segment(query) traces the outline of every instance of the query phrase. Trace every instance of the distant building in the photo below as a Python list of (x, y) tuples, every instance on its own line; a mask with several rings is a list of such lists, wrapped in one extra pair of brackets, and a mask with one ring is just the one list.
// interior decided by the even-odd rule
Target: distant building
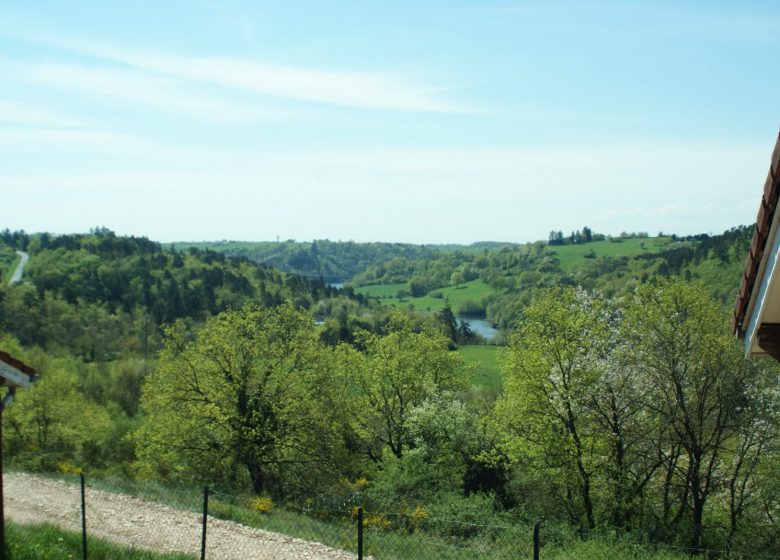
[(732, 328), (735, 335), (744, 342), (745, 351), (748, 356), (771, 356), (780, 362), (780, 237), (779, 232), (780, 212), (776, 212), (780, 197), (780, 134), (772, 153), (770, 165), (757, 217), (757, 221), (733, 315)]

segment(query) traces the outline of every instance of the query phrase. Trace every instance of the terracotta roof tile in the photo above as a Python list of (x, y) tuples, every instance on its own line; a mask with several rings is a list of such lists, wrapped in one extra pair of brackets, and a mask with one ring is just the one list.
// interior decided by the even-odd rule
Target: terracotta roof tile
[(765, 182), (763, 194), (764, 200), (770, 200), (776, 197), (777, 183), (774, 181), (776, 174), (771, 171), (768, 174)]

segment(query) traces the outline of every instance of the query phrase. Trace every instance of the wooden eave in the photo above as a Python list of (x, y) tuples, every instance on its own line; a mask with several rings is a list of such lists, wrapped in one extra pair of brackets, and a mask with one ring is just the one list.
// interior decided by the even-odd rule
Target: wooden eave
[(757, 215), (756, 223), (732, 317), (732, 330), (736, 336), (745, 341), (746, 353), (754, 355), (766, 354), (774, 356), (776, 352), (780, 360), (780, 328), (776, 328), (780, 321), (780, 258), (780, 237), (777, 233), (780, 229), (780, 213), (776, 212), (780, 197), (780, 133), (775, 144)]
[(23, 362), (13, 357), (4, 351), (0, 351), (0, 386), (15, 387), (28, 387), (35, 378), (37, 371)]

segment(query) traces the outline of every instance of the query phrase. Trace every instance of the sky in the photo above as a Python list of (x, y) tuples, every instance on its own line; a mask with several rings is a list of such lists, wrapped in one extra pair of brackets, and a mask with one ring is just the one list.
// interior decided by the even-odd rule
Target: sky
[(420, 0), (369, 1), (105, 0), (4, 0), (0, 5), (0, 228), (73, 234), (98, 226), (159, 241), (317, 239), (427, 243), (468, 243), (487, 240), (521, 242), (546, 239), (551, 230), (573, 231), (588, 225), (595, 232), (714, 233), (754, 221), (780, 122), (780, 6), (779, 2)]

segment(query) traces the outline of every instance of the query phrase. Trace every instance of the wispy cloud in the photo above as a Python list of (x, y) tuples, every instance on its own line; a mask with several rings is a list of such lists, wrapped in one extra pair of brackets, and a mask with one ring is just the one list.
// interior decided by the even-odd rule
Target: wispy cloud
[(459, 112), (463, 109), (435, 100), (430, 89), (411, 86), (398, 79), (382, 74), (367, 72), (340, 72), (306, 69), (231, 58), (186, 58), (125, 55), (123, 62), (169, 75), (196, 80), (200, 80), (261, 94), (299, 100), (363, 108), (439, 112)]
[(21, 102), (4, 99), (0, 99), (0, 123), (16, 125), (25, 125), (59, 127), (68, 127), (81, 126), (85, 124), (84, 120), (44, 107), (25, 102)]
[(367, 109), (451, 113), (470, 113), (471, 109), (440, 99), (439, 93), (447, 88), (440, 85), (420, 85), (395, 75), (372, 71), (337, 71), (301, 67), (230, 56), (201, 57), (183, 56), (130, 49), (106, 42), (50, 34), (24, 35), (0, 26), (0, 35), (90, 57), (94, 59), (119, 63), (167, 78), (214, 85), (244, 92), (293, 100)]
[(159, 147), (149, 140), (133, 135), (115, 132), (76, 128), (26, 127), (5, 126), (0, 128), (0, 149), (6, 155), (25, 153), (44, 154), (48, 157), (63, 154), (71, 154), (88, 155), (98, 153), (114, 153), (120, 155), (154, 154)]
[(179, 81), (152, 75), (134, 70), (97, 68), (83, 65), (63, 64), (33, 64), (25, 66), (22, 77), (35, 82), (59, 88), (79, 90), (100, 96), (106, 96), (135, 104), (161, 109), (168, 113), (180, 113), (195, 115), (204, 120), (227, 121), (238, 121), (242, 122), (268, 119), (291, 114), (261, 109), (256, 107), (206, 96), (189, 93)]

